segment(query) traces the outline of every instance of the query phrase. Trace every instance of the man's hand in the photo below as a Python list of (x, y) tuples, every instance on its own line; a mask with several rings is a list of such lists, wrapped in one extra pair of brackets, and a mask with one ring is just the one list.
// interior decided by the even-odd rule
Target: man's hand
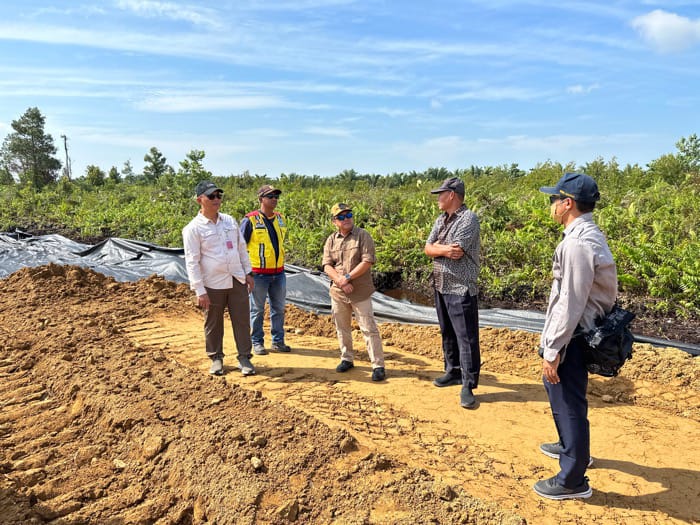
[(205, 310), (205, 311), (209, 309), (211, 303), (209, 298), (207, 294), (202, 294), (204, 295), (198, 296), (198, 306)]
[(560, 381), (557, 371), (560, 361), (560, 354), (557, 354), (555, 360), (551, 362), (543, 358), (543, 376), (548, 383), (552, 384), (558, 384)]
[(454, 244), (449, 245), (449, 249), (446, 256), (450, 259), (457, 260), (464, 256), (464, 252), (460, 245), (456, 243), (452, 243)]
[(251, 275), (246, 275), (246, 282), (248, 293), (250, 293), (254, 290), (255, 284), (254, 277)]

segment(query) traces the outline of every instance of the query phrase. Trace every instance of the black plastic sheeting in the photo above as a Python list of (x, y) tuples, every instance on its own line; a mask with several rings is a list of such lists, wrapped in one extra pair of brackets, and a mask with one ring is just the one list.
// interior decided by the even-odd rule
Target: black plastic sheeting
[[(74, 265), (94, 270), (122, 282), (135, 281), (155, 274), (173, 282), (188, 283), (184, 259), (184, 250), (160, 247), (149, 243), (118, 238), (110, 238), (95, 245), (78, 243), (56, 234), (33, 236), (21, 232), (9, 233), (0, 233), (0, 279), (24, 267), (34, 267), (52, 263), (62, 265)], [(330, 314), (329, 280), (325, 274), (309, 270), (298, 266), (286, 265), (287, 279), (287, 301), (307, 310), (325, 314)], [(437, 324), (437, 316), (434, 308), (391, 298), (376, 291), (372, 297), (375, 314), (379, 320), (415, 324)], [(544, 324), (544, 313), (530, 311), (496, 309), (479, 310), (479, 324), (483, 327), (503, 327), (540, 333)], [(678, 348), (695, 356), (700, 355), (700, 346), (661, 339), (635, 335), (635, 341)]]

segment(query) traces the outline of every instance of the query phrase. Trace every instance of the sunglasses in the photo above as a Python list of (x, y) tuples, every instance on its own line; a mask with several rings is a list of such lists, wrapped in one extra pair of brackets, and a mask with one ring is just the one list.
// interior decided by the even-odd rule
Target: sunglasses
[(220, 192), (214, 192), (214, 193), (207, 195), (207, 196), (209, 200), (222, 199), (223, 194)]
[(562, 200), (560, 196), (556, 195), (550, 195), (549, 199), (550, 203), (550, 204), (554, 204), (556, 202), (560, 200)]
[(264, 195), (263, 198), (272, 199), (279, 199), (279, 194), (266, 194), (268, 195)]
[(337, 220), (342, 221), (346, 219), (347, 218), (349, 219), (353, 217), (353, 213), (351, 212), (347, 212), (344, 214), (340, 214), (335, 217)]

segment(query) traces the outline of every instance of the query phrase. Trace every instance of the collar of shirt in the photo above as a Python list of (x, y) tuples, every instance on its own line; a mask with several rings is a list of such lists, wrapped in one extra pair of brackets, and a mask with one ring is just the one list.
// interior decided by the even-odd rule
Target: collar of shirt
[(578, 217), (567, 226), (564, 230), (562, 235), (565, 236), (571, 233), (574, 229), (580, 225), (585, 222), (593, 222), (592, 213), (588, 212)]
[(448, 222), (455, 219), (457, 217), (466, 211), (467, 209), (465, 204), (462, 204), (460, 207), (451, 214), (447, 212), (443, 212), (443, 217), (445, 222)]
[(352, 229), (349, 231), (347, 235), (343, 235), (340, 230), (337, 230), (335, 233), (335, 237), (338, 238), (346, 238), (353, 234), (354, 233), (356, 229), (356, 225), (353, 225)]
[(221, 215), (218, 211), (217, 214), (217, 220), (216, 222), (206, 217), (201, 211), (197, 214), (196, 219), (199, 223), (205, 224), (209, 223), (216, 224), (221, 220)]

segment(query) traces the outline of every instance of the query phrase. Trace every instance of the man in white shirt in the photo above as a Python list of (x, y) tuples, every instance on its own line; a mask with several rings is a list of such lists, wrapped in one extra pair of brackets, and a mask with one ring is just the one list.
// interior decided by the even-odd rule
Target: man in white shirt
[(206, 353), (212, 361), (210, 373), (214, 375), (224, 375), (223, 360), (224, 310), (228, 308), (238, 354), (239, 368), (244, 376), (255, 374), (255, 369), (250, 361), (252, 345), (250, 333), (250, 318), (249, 295), (255, 285), (246, 244), (237, 223), (232, 216), (219, 212), (224, 191), (211, 181), (202, 181), (195, 187), (195, 198), (200, 207), (199, 213), (182, 231), (186, 266), (191, 289), (196, 293), (199, 306), (206, 312), (204, 326)]

